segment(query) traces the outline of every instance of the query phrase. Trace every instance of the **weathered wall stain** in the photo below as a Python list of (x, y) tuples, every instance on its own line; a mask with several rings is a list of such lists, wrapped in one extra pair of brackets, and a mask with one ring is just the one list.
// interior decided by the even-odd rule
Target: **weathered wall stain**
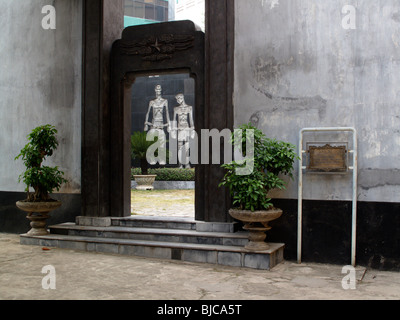
[(76, 74), (72, 67), (67, 69), (60, 66), (53, 66), (49, 68), (47, 73), (48, 77), (42, 78), (37, 82), (37, 87), (40, 91), (45, 102), (43, 105), (48, 107), (52, 109), (57, 108), (65, 108), (70, 109), (74, 108), (76, 96), (75, 91), (76, 87), (75, 83), (78, 77), (74, 75)]
[(266, 104), (265, 109), (258, 111), (251, 115), (250, 120), (254, 122), (256, 118), (258, 118), (257, 125), (261, 118), (269, 113), (273, 113), (277, 111), (288, 113), (295, 113), (304, 114), (305, 112), (316, 111), (321, 121), (325, 117), (326, 113), (327, 105), (327, 100), (326, 100), (319, 96), (311, 97), (284, 97), (274, 96), (270, 93), (259, 88), (252, 86), (254, 90), (263, 94), (269, 99)]
[(376, 169), (368, 168), (370, 169), (359, 170), (359, 185), (362, 189), (367, 190), (388, 186), (400, 186), (400, 169)]
[(281, 69), (282, 63), (279, 63), (273, 56), (269, 56), (265, 57), (258, 56), (255, 60), (253, 68), (253, 72), (255, 80), (260, 83), (261, 82), (265, 82), (267, 83), (273, 81), (278, 82), (281, 77)]

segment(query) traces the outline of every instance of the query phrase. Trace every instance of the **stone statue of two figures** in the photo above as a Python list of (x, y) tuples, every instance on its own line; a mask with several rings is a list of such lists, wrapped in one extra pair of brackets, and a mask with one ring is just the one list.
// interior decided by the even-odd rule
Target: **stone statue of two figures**
[[(190, 168), (189, 142), (190, 138), (194, 139), (195, 135), (195, 130), (193, 118), (193, 107), (186, 104), (185, 99), (183, 94), (176, 95), (178, 106), (174, 108), (174, 115), (172, 121), (170, 119), (168, 107), (168, 100), (162, 97), (162, 89), (161, 85), (157, 85), (155, 88), (156, 99), (150, 101), (148, 111), (146, 115), (144, 131), (155, 130), (158, 134), (159, 139), (158, 141), (160, 145), (165, 145), (165, 128), (166, 128), (172, 139), (177, 139), (178, 145), (178, 160), (180, 167)], [(149, 122), (149, 117), (152, 110), (152, 122)], [(160, 163), (161, 165), (165, 165), (167, 163)], [(166, 114), (164, 119), (164, 113)]]

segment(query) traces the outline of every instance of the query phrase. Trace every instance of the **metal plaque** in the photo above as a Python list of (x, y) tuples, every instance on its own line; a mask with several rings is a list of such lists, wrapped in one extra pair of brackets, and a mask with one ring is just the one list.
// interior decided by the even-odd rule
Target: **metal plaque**
[(327, 173), (340, 173), (347, 172), (347, 151), (346, 146), (332, 146), (328, 144), (321, 147), (314, 146), (310, 146), (308, 151), (309, 153), (309, 166), (307, 167), (308, 171), (314, 172)]

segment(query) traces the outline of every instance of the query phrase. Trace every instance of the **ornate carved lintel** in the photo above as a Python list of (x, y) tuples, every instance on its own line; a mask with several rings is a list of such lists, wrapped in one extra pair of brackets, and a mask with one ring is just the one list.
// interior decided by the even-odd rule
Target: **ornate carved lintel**
[(144, 61), (160, 61), (170, 59), (172, 59), (174, 52), (186, 50), (193, 46), (194, 42), (194, 36), (189, 35), (162, 34), (159, 36), (151, 36), (143, 39), (139, 41), (134, 41), (122, 40), (121, 44), (122, 54), (129, 55), (140, 55)]

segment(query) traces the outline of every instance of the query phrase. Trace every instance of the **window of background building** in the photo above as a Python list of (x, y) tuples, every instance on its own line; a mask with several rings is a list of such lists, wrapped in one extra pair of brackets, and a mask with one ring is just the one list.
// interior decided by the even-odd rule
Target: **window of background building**
[(205, 31), (205, 0), (125, 0), (125, 27), (137, 25), (180, 20), (191, 20), (203, 31)]

